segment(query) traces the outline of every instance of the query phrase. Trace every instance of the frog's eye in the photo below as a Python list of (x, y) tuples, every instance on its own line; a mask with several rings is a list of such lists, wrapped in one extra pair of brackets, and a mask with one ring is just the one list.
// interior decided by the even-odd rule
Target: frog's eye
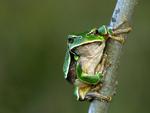
[(69, 35), (68, 38), (68, 43), (72, 43), (71, 44), (75, 41), (73, 40), (77, 37), (74, 35)]
[(73, 43), (74, 42), (74, 38), (68, 38), (68, 43)]

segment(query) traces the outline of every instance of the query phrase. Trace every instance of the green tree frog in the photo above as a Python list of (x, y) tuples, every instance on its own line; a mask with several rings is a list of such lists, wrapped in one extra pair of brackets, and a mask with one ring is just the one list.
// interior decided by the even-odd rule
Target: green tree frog
[(124, 43), (124, 39), (118, 36), (120, 34), (129, 32), (132, 28), (118, 29), (122, 24), (121, 24), (115, 29), (113, 29), (108, 27), (104, 25), (97, 29), (96, 28), (91, 30), (92, 31), (82, 33), (80, 34), (73, 35), (69, 35), (67, 41), (67, 48), (64, 65), (63, 66), (64, 78), (69, 81), (69, 82), (75, 86), (75, 90), (74, 93), (77, 98), (77, 100), (85, 100), (98, 99), (102, 99), (108, 101), (112, 100), (111, 99), (110, 97), (99, 94), (98, 91), (100, 90), (106, 66), (107, 56), (105, 53), (106, 41), (110, 38), (117, 40)]

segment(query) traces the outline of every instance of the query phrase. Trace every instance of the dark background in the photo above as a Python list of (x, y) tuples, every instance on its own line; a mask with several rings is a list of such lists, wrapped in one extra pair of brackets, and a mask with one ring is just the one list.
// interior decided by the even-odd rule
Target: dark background
[[(109, 23), (115, 4), (115, 0), (1, 0), (0, 3), (0, 113), (86, 113), (88, 109), (89, 103), (87, 102), (77, 102), (73, 94), (72, 86), (65, 81), (63, 77), (62, 67), (64, 60), (66, 45), (66, 36), (73, 32), (82, 32), (101, 25)], [(149, 7), (150, 1), (146, 0), (140, 0), (135, 11), (132, 23), (133, 29), (132, 33), (130, 33), (129, 38), (124, 48), (124, 52), (121, 58), (120, 66), (118, 72), (119, 78), (119, 82), (117, 94), (113, 99), (110, 110), (110, 113), (150, 113), (150, 88), (149, 90), (150, 82), (150, 43), (150, 16)]]

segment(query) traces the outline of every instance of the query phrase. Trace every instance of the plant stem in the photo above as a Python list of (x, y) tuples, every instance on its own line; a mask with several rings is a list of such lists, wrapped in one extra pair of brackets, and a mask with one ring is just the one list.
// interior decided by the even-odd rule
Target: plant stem
[[(117, 79), (116, 71), (118, 67), (119, 58), (120, 58), (122, 51), (122, 47), (124, 46), (120, 43), (116, 41), (109, 39), (111, 40), (108, 40), (106, 49), (106, 53), (108, 56), (108, 61), (111, 65), (107, 68), (104, 80), (102, 90), (101, 88), (100, 93), (107, 96), (114, 95), (116, 91)], [(126, 19), (130, 22), (131, 21), (131, 17), (133, 13), (134, 8), (137, 3), (137, 0), (118, 0), (116, 6), (114, 10), (110, 24), (110, 27), (114, 28), (116, 27)], [(97, 100), (93, 100), (95, 101), (92, 101), (89, 108), (89, 112), (87, 113), (108, 113), (108, 111), (110, 103), (108, 102), (102, 102)], [(127, 39), (127, 35), (121, 35), (121, 37), (125, 38), (125, 40)]]

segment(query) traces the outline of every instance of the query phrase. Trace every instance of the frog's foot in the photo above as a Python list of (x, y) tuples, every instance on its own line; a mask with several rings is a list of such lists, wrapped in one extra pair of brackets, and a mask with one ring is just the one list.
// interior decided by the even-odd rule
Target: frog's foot
[(126, 43), (125, 42), (125, 39), (123, 37), (117, 36), (110, 36), (110, 38), (119, 42), (122, 44)]
[(133, 29), (130, 27), (125, 27), (127, 28), (117, 29), (119, 30), (114, 30), (110, 36), (109, 35), (110, 38), (118, 41), (123, 44), (124, 44), (125, 40), (123, 37), (119, 36), (119, 35), (128, 33)]
[(127, 19), (125, 18), (123, 22), (118, 25), (114, 28), (112, 28), (112, 32), (109, 37), (113, 39), (118, 41), (123, 44), (125, 41), (126, 40), (122, 37), (118, 35), (129, 33), (132, 29), (132, 28), (129, 24)]
[(112, 98), (111, 96), (105, 96), (97, 92), (91, 92), (87, 93), (87, 94), (85, 98), (90, 101), (91, 100), (95, 99), (100, 101), (104, 102), (107, 101), (105, 102), (109, 102), (113, 99)]
[(129, 27), (123, 28), (117, 30), (113, 30), (113, 31), (112, 35), (115, 36), (117, 36), (123, 34), (129, 33), (132, 29), (130, 26)]

